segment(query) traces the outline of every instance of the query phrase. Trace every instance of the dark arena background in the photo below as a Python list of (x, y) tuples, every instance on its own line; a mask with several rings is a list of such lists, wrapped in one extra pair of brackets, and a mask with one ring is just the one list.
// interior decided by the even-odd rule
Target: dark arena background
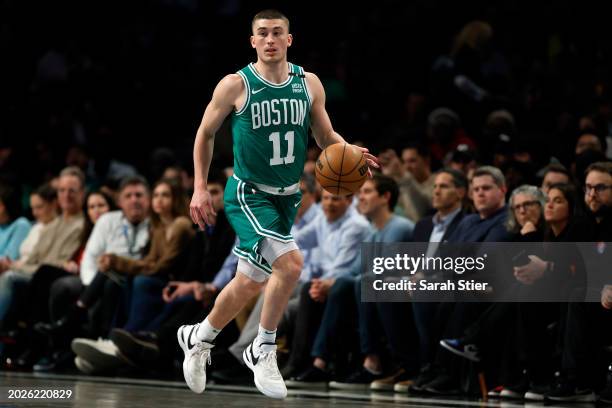
[[(484, 309), (447, 313), (456, 328), (434, 312), (412, 310), (410, 302), (388, 313), (380, 309), (375, 352), (363, 350), (362, 302), (353, 292), (339, 332), (330, 342), (327, 368), (311, 383), (299, 376), (311, 367), (311, 349), (324, 315), (322, 303), (297, 301), (278, 335), (278, 362), (285, 379), (294, 379), (286, 400), (270, 400), (256, 391), (251, 374), (230, 350), (249, 323), (246, 310), (222, 332), (213, 350), (206, 391), (200, 395), (191, 392), (183, 380), (181, 351), (176, 342), (178, 323), (165, 334), (173, 315), (162, 295), (168, 281), (198, 282), (205, 300), (191, 295), (192, 310), (182, 322), (204, 320), (220, 288), (218, 274), (234, 242), (234, 231), (216, 235), (211, 228), (185, 242), (171, 272), (146, 275), (161, 278), (147, 285), (147, 315), (129, 316), (136, 306), (130, 297), (139, 273), (111, 273), (92, 308), (75, 318), (75, 301), (90, 283), (77, 280), (87, 239), (62, 260), (33, 262), (37, 267), (17, 283), (6, 283), (20, 254), (9, 233), (22, 216), (29, 229), (39, 219), (30, 200), (44, 185), (58, 189), (61, 170), (73, 165), (81, 169), (87, 191), (104, 191), (113, 210), (122, 178), (141, 174), (153, 188), (161, 178), (176, 178), (189, 202), (194, 188), (193, 148), (196, 132), (217, 82), (257, 59), (249, 42), (252, 16), (263, 9), (276, 8), (289, 17), (293, 39), (287, 59), (318, 75), (326, 92), (326, 107), (335, 130), (350, 143), (366, 146), (379, 159), (383, 172), (399, 183), (399, 202), (394, 213), (409, 220), (411, 235), (417, 222), (437, 213), (432, 198), (434, 173), (449, 166), (471, 179), (477, 166), (494, 166), (504, 175), (503, 208), (514, 221), (513, 239), (520, 235), (522, 207), (515, 207), (513, 190), (522, 185), (543, 186), (549, 165), (570, 184), (576, 211), (569, 213), (567, 225), (589, 225), (581, 218), (596, 215), (602, 233), (572, 230), (566, 241), (611, 241), (612, 181), (586, 186), (585, 173), (590, 164), (612, 160), (612, 39), (606, 3), (593, 1), (425, 0), (354, 2), (319, 1), (290, 2), (167, 0), (108, 0), (66, 1), (0, 0), (0, 314), (0, 406), (157, 407), (167, 406), (302, 407), (344, 406), (499, 407), (583, 405), (612, 404), (612, 347), (610, 303), (582, 303), (578, 319), (570, 322), (567, 304), (538, 303), (531, 313), (548, 316), (532, 324), (543, 329), (523, 342), (492, 328), (480, 343), (483, 358), (474, 362), (448, 352), (441, 339), (463, 339), (463, 330), (484, 315)], [(216, 135), (211, 174), (231, 175), (233, 162), (231, 126), (227, 119)], [(415, 191), (403, 190), (405, 177), (432, 181), (424, 206), (407, 209)], [(532, 200), (540, 206), (535, 221), (539, 241), (550, 239), (556, 220), (545, 218), (546, 192)], [(70, 397), (14, 398), (18, 390), (70, 390)], [(513, 332), (521, 312), (502, 312), (493, 326)], [(75, 337), (93, 354), (90, 366), (80, 368), (75, 353)], [(577, 354), (589, 362), (567, 369), (569, 339), (576, 339)], [(137, 350), (134, 358), (116, 349), (125, 331)], [(306, 172), (313, 172), (319, 149), (310, 137)], [(480, 212), (469, 194), (460, 204), (462, 215)], [(409, 388), (425, 373), (440, 381), (430, 387)], [(398, 381), (370, 389), (370, 382), (398, 374)], [(70, 276), (74, 284), (59, 294), (52, 285)], [(541, 400), (524, 398), (533, 387), (546, 387)], [(588, 197), (597, 196), (603, 204), (590, 215)], [(534, 350), (547, 350), (545, 362), (530, 359)], [(545, 400), (544, 394), (563, 388), (559, 399)], [(51, 263), (55, 274), (34, 280)], [(367, 205), (355, 196), (355, 217)], [(356, 260), (364, 236), (351, 245)], [(141, 256), (154, 247), (145, 238)], [(352, 381), (359, 375), (372, 375), (371, 381)], [(313, 201), (321, 201), (321, 189), (316, 185)], [(429, 217), (429, 232), (419, 239), (429, 242), (432, 224)], [(41, 249), (37, 253), (42, 261), (50, 254)], [(67, 329), (62, 321), (79, 320)], [(350, 386), (328, 386), (330, 381)]]

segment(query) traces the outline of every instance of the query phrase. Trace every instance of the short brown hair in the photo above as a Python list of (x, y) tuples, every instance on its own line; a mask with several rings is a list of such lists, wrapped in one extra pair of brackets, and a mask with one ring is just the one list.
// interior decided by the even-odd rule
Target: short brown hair
[(566, 167), (559, 163), (551, 163), (544, 168), (543, 177), (544, 177), (549, 173), (558, 173), (566, 175), (569, 179), (571, 179), (571, 175), (569, 171), (568, 171)]
[(121, 193), (126, 187), (134, 185), (142, 185), (145, 189), (148, 195), (150, 192), (150, 188), (149, 184), (145, 178), (139, 175), (131, 175), (125, 177), (121, 180), (119, 185), (118, 192)]
[(481, 166), (475, 170), (473, 174), (472, 179), (477, 177), (484, 176), (490, 176), (493, 180), (496, 185), (500, 188), (504, 188), (506, 185), (505, 178), (501, 170), (496, 167), (492, 166)]
[(388, 176), (378, 173), (373, 175), (371, 181), (373, 182), (378, 193), (381, 196), (388, 192), (391, 194), (389, 199), (388, 206), (389, 211), (393, 211), (397, 203), (399, 195), (399, 188), (397, 182), (392, 178)]
[(256, 21), (262, 19), (280, 19), (284, 21), (287, 25), (288, 33), (290, 30), (290, 23), (288, 18), (284, 14), (279, 11), (275, 9), (267, 9), (259, 12), (253, 17), (251, 27), (253, 27)]
[(586, 176), (592, 171), (597, 171), (602, 173), (606, 173), (610, 175), (612, 175), (612, 162), (595, 162), (588, 166), (588, 167), (585, 172), (585, 176)]

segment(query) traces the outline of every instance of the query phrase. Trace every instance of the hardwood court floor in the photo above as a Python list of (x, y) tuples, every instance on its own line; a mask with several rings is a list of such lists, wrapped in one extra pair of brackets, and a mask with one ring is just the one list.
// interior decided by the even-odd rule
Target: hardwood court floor
[[(77, 375), (0, 372), (0, 407), (99, 407), (106, 408), (119, 407), (123, 408), (142, 407), (152, 408), (207, 407), (308, 407), (316, 408), (325, 407), (448, 407), (465, 408), (472, 407), (493, 408), (552, 407), (552, 405), (536, 404), (523, 404), (519, 402), (481, 401), (465, 399), (414, 397), (389, 393), (327, 392), (305, 391), (289, 391), (289, 397), (284, 400), (273, 400), (263, 396), (253, 387), (210, 385), (202, 396), (192, 393), (183, 382), (146, 380), (114, 377), (94, 377)], [(40, 400), (16, 401), (7, 399), (8, 388), (55, 389), (69, 389), (73, 391), (73, 397), (68, 400)], [(576, 408), (582, 405), (572, 404), (571, 407)], [(591, 407), (595, 405), (584, 405)]]

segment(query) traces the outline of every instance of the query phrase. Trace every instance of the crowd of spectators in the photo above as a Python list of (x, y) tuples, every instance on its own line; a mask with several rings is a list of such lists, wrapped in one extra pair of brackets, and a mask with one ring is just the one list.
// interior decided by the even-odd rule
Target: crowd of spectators
[[(311, 147), (300, 188), (303, 200), (292, 232), (305, 257), (300, 283), (294, 292), (280, 327), (282, 372), (289, 387), (389, 390), (440, 395), (473, 394), (477, 386), (462, 358), (485, 366), (491, 396), (612, 402), (612, 372), (606, 386), (606, 347), (612, 343), (612, 279), (601, 287), (601, 303), (362, 303), (360, 290), (361, 242), (426, 242), (426, 254), (439, 251), (439, 242), (612, 242), (612, 93), (610, 92), (611, 52), (590, 27), (586, 35), (568, 31), (563, 24), (595, 17), (568, 4), (535, 5), (528, 19), (514, 2), (502, 1), (478, 14), (468, 7), (396, 3), (394, 13), (383, 12), (387, 2), (370, 10), (353, 10), (348, 19), (312, 6), (293, 25), (297, 39), (291, 58), (321, 76), (328, 95), (328, 109), (340, 134), (368, 147), (380, 158), (381, 170), (355, 196), (340, 197), (321, 190), (312, 176), (319, 149)], [(223, 212), (223, 190), (231, 169), (231, 138), (226, 127), (221, 130), (208, 185), (217, 215), (212, 226), (196, 231), (186, 215), (194, 175), (190, 161), (193, 132), (210, 89), (222, 72), (232, 72), (248, 61), (247, 32), (223, 29), (223, 45), (212, 41), (222, 28), (238, 22), (247, 27), (251, 12), (239, 2), (223, 2), (217, 7), (192, 1), (116, 5), (124, 17), (112, 34), (108, 27), (85, 23), (93, 12), (99, 17), (116, 18), (107, 3), (93, 2), (90, 10), (73, 2), (47, 7), (51, 16), (76, 7), (82, 20), (57, 19), (67, 24), (33, 48), (34, 37), (16, 22), (27, 19), (20, 2), (7, 1), (2, 6), (15, 20), (0, 20), (0, 48), (9, 62), (0, 67), (0, 355), (4, 369), (59, 371), (75, 367), (83, 373), (166, 376), (177, 371), (176, 328), (203, 320), (219, 292), (232, 279), (238, 259), (230, 252), (236, 238)], [(241, 353), (256, 335), (262, 304), (261, 295), (217, 338), (211, 376), (216, 382), (238, 382), (249, 379)], [(550, 261), (545, 255), (508, 271), (512, 280), (529, 289), (568, 274), (563, 261)], [(339, 38), (308, 25), (309, 18), (322, 18)], [(223, 53), (225, 42), (246, 46), (228, 58), (208, 58)], [(544, 29), (536, 24), (556, 8), (559, 24)], [(394, 64), (399, 51), (409, 56), (410, 64)], [(402, 38), (404, 49), (379, 38)], [(50, 20), (31, 22), (50, 29)], [(79, 38), (70, 35), (72, 29), (83, 30)]]

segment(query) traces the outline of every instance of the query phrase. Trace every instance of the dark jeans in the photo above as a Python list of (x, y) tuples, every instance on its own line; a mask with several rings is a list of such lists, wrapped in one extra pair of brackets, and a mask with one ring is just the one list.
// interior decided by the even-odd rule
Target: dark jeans
[(309, 292), (311, 286), (311, 282), (307, 282), (302, 285), (299, 298), (299, 303), (295, 322), (290, 351), (290, 356), (287, 365), (292, 367), (295, 372), (300, 372), (312, 365), (311, 351), (325, 308), (325, 302), (316, 302), (310, 297)]
[(127, 322), (123, 329), (133, 332), (146, 329), (148, 324), (154, 320), (162, 311), (165, 305), (162, 296), (162, 291), (168, 280), (162, 278), (150, 276), (138, 276), (133, 279), (129, 313)]
[(415, 326), (419, 340), (420, 365), (423, 366), (433, 363), (439, 348), (439, 341), (442, 335), (442, 332), (452, 308), (452, 304), (446, 303), (424, 302), (413, 302), (412, 309)]
[(311, 352), (311, 357), (319, 357), (328, 362), (333, 354), (352, 349), (350, 339), (354, 339), (357, 332), (357, 303), (355, 300), (355, 280), (352, 278), (338, 278), (330, 289), (323, 313), (319, 328), (317, 332)]
[[(418, 346), (416, 338), (413, 316), (410, 303), (404, 302), (360, 302), (358, 303), (359, 317), (359, 327), (361, 351), (364, 355), (373, 354), (380, 356), (384, 355), (385, 350), (382, 339), (386, 339), (391, 351), (391, 356), (396, 366), (404, 368), (409, 372), (416, 373), (419, 367), (418, 354), (414, 352)], [(357, 299), (361, 300), (361, 284), (359, 280), (355, 285)]]

